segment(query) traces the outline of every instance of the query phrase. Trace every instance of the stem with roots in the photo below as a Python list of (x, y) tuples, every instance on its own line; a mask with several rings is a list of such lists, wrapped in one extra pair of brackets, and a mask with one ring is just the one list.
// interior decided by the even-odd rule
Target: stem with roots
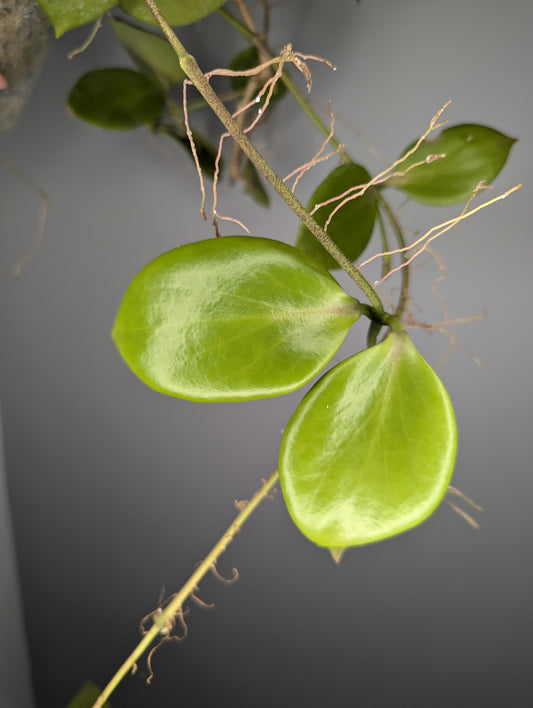
[(255, 494), (238, 515), (206, 557), (199, 565), (181, 589), (157, 616), (157, 620), (147, 632), (134, 650), (118, 670), (95, 702), (92, 708), (101, 708), (128, 672), (132, 670), (138, 660), (161, 633), (163, 627), (172, 621), (203, 578), (211, 569), (242, 527), (247, 520), (259, 505), (269, 494), (280, 477), (277, 469)]
[[(335, 136), (318, 115), (294, 82), (287, 71), (283, 70), (281, 79), (293, 97), (299, 104), (311, 121), (338, 151), (341, 146)], [(274, 58), (274, 55), (268, 46), (265, 38), (242, 23), (223, 7), (216, 11), (227, 21), (246, 39), (257, 49), (260, 56), (266, 60)], [(401, 228), (388, 202), (377, 189), (376, 196), (379, 203), (385, 213), (395, 235), (399, 248), (405, 248), (405, 239)], [(400, 319), (404, 311), (408, 297), (409, 283), (409, 269), (407, 265), (402, 272), (401, 295), (396, 309), (395, 316)], [(343, 146), (343, 155), (346, 161), (354, 163), (353, 159)], [(378, 327), (372, 330), (371, 341), (379, 328)]]
[(187, 52), (159, 10), (154, 0), (144, 0), (177, 55), (181, 68), (223, 124), (227, 131), (258, 170), (339, 265), (354, 281), (367, 297), (373, 308), (376, 320), (390, 319), (385, 311), (381, 301), (375, 290), (362, 274), (344, 254), (322, 228), (318, 224), (251, 143), (212, 88), (208, 80), (198, 65), (194, 57)]

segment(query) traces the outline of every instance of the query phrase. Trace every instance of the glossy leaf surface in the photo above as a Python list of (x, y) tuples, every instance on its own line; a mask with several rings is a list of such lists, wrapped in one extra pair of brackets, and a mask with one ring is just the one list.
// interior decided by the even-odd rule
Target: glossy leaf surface
[[(245, 71), (256, 67), (261, 63), (257, 49), (254, 46), (250, 46), (240, 52), (231, 60), (228, 68), (233, 71)], [(249, 81), (254, 78), (258, 81), (257, 87), (254, 93), (256, 94), (266, 82), (273, 74), (277, 67), (266, 68), (264, 73), (252, 77), (248, 76), (230, 76), (230, 84), (232, 89), (239, 92), (244, 91)], [(269, 105), (272, 106), (287, 93), (287, 88), (280, 78), (276, 84), (271, 97)], [(263, 96), (261, 103), (264, 103), (266, 96)]]
[[(175, 26), (187, 25), (201, 19), (215, 11), (224, 4), (227, 0), (158, 0), (157, 5), (162, 14), (170, 25)], [(120, 0), (119, 5), (126, 12), (137, 19), (152, 25), (158, 25), (144, 0)]]
[[(327, 230), (329, 235), (352, 262), (359, 257), (367, 245), (372, 233), (376, 216), (376, 203), (371, 189), (361, 196), (346, 203), (332, 218)], [(352, 187), (368, 183), (371, 178), (365, 168), (356, 164), (348, 163), (339, 166), (332, 171), (314, 192), (306, 207), (309, 211), (319, 204), (342, 194)], [(315, 258), (321, 265), (330, 270), (340, 267), (304, 225), (300, 225), (296, 242), (298, 248)], [(323, 227), (333, 209), (341, 202), (336, 201), (319, 209), (314, 215), (317, 222)]]
[(279, 395), (296, 389), (312, 378), (335, 354), (350, 326), (359, 317), (359, 303), (345, 293), (335, 280), (312, 260), (291, 246), (273, 240), (248, 237), (222, 237), (182, 246), (157, 258), (135, 277), (127, 290), (119, 310), (113, 331), (113, 338), (126, 363), (146, 383), (157, 391), (191, 400), (205, 401), (246, 400)]
[[(402, 191), (416, 201), (435, 206), (456, 204), (468, 200), (479, 183), (483, 180), (489, 185), (503, 168), (511, 148), (516, 140), (486, 126), (469, 124), (463, 124), (444, 129), (435, 139), (424, 141), (416, 151), (397, 167), (405, 175), (391, 178), (386, 184)], [(432, 155), (446, 155), (439, 158), (405, 172), (411, 165), (425, 160)], [(416, 143), (412, 143), (403, 153), (407, 153)]]
[(159, 117), (166, 99), (159, 86), (143, 74), (123, 67), (92, 71), (82, 76), (73, 88), (68, 99), (69, 107), (77, 117), (104, 128), (119, 129), (126, 129), (152, 123)]
[(57, 38), (67, 31), (95, 20), (109, 10), (116, 4), (116, 0), (38, 0), (38, 3), (53, 25)]
[(158, 35), (153, 32), (139, 27), (120, 19), (110, 18), (110, 24), (120, 42), (141, 69), (146, 72), (153, 78), (159, 80), (166, 86), (174, 86), (183, 82), (185, 75), (181, 69), (177, 56), (168, 42), (164, 37)]
[(320, 379), (302, 401), (285, 430), (281, 446), (279, 466), (283, 494), (293, 520), (303, 533), (316, 544), (334, 549), (337, 555), (346, 547), (374, 542), (402, 532), (420, 523), (429, 516), (442, 499), (452, 474), (456, 449), (456, 427), (452, 406), (440, 379), (418, 353), (408, 336), (403, 333), (390, 335), (385, 341), (342, 362)]
[[(101, 691), (92, 681), (87, 681), (82, 688), (68, 705), (67, 708), (92, 708), (94, 704), (100, 695)], [(103, 708), (112, 708), (108, 700), (103, 704)]]

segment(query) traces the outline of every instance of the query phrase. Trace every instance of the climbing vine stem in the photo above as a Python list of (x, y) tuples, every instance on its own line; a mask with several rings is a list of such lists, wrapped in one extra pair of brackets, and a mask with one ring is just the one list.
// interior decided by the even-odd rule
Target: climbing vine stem
[(405, 249), (406, 244), (402, 230), (392, 209), (387, 201), (377, 189), (376, 192), (376, 198), (380, 208), (384, 211), (396, 237), (399, 246), (401, 259), (403, 266), (401, 270), (402, 277), (401, 286), (401, 291), (395, 314), (397, 318), (401, 319), (408, 300), (409, 292), (410, 273), (408, 259)]
[(189, 598), (205, 575), (215, 566), (218, 559), (223, 553), (247, 520), (260, 504), (271, 492), (280, 477), (277, 469), (242, 509), (238, 515), (209, 553), (196, 569), (180, 590), (164, 608), (156, 615), (157, 619), (143, 637), (137, 646), (118, 670), (95, 702), (92, 708), (101, 708), (127, 674), (134, 668), (136, 663), (152, 643), (163, 633), (166, 626), (171, 626), (176, 615), (182, 608), (184, 603)]
[(146, 4), (164, 33), (180, 61), (180, 66), (188, 78), (206, 101), (222, 123), (230, 135), (258, 170), (339, 265), (354, 281), (367, 297), (373, 308), (376, 320), (382, 319), (386, 314), (381, 301), (375, 290), (362, 274), (344, 254), (304, 207), (251, 143), (215, 92), (193, 56), (188, 53), (159, 10), (154, 0), (145, 0)]

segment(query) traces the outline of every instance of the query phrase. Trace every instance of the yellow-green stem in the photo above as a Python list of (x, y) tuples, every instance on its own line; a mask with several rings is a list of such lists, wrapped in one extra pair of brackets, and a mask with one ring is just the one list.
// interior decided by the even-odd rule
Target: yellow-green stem
[(269, 494), (277, 482), (280, 474), (276, 470), (240, 512), (233, 522), (169, 604), (157, 616), (157, 620), (147, 632), (134, 650), (122, 665), (102, 692), (92, 708), (101, 708), (126, 675), (132, 670), (138, 660), (161, 633), (161, 628), (171, 621), (204, 577), (212, 568), (247, 520), (259, 505)]

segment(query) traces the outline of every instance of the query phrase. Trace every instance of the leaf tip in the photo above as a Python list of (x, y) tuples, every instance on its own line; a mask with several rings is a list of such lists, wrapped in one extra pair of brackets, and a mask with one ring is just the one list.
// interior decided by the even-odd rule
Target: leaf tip
[(342, 548), (329, 548), (328, 550), (336, 565), (339, 565), (346, 550), (346, 546)]

